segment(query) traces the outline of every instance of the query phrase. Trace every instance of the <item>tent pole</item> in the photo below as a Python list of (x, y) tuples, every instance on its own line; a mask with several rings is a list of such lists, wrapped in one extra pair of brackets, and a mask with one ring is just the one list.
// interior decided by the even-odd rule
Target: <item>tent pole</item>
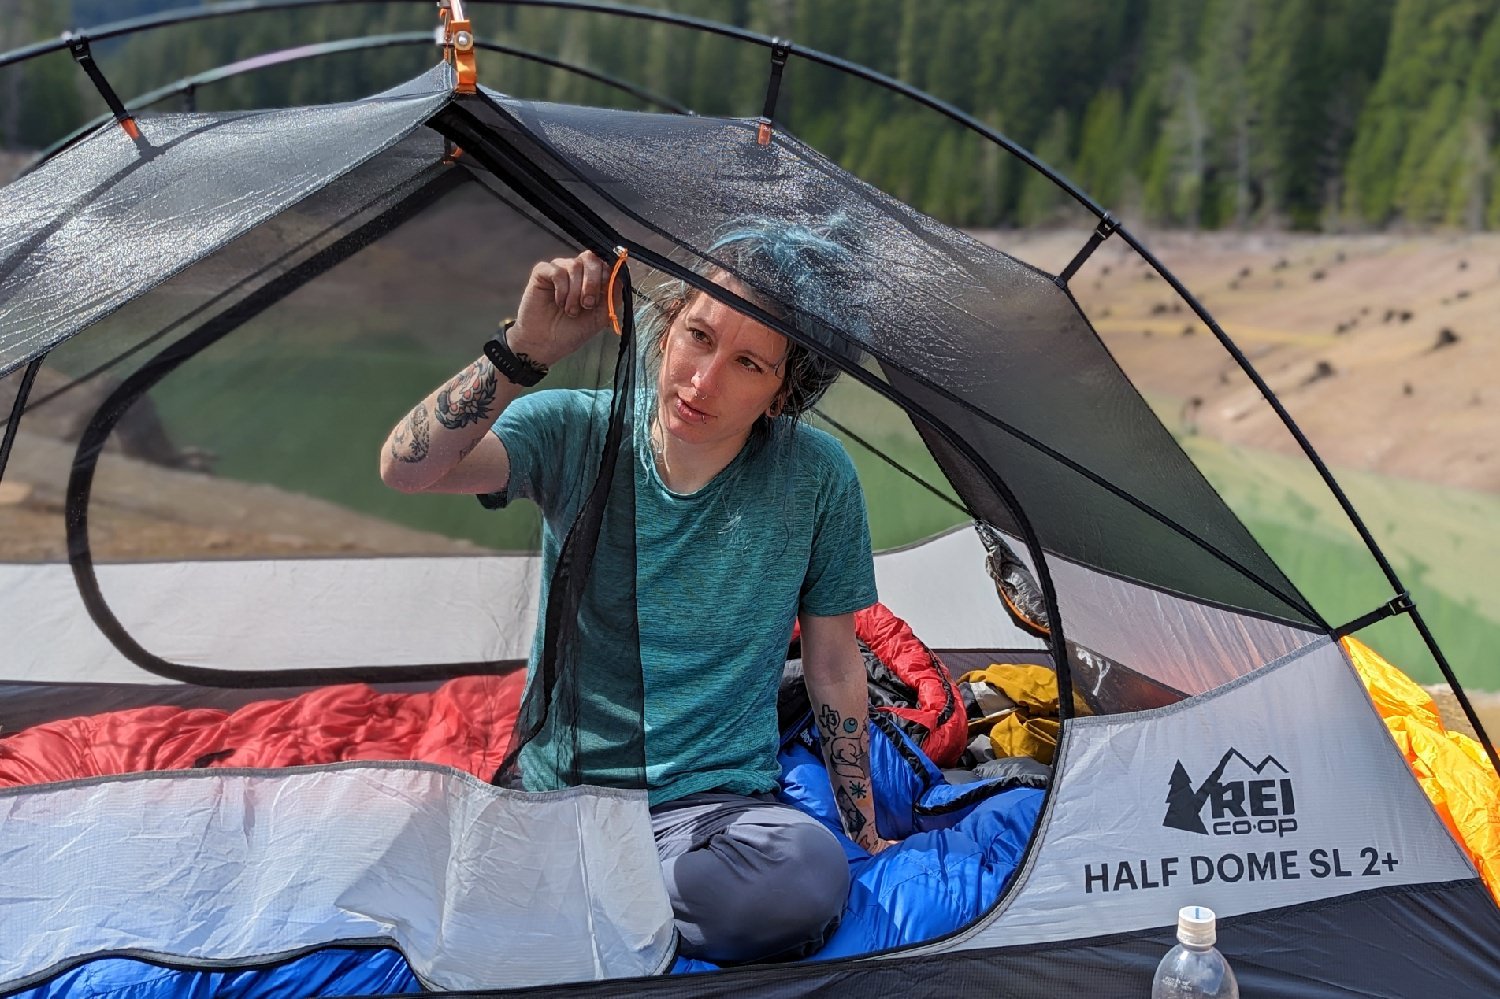
[[(1122, 224), (1116, 231), (1177, 293), (1204, 323), (1251, 381), (1297, 443), (1359, 535), (1395, 593), (1405, 596), (1408, 591), (1374, 537), (1329, 469), (1279, 398), (1241, 350), (1190, 292)], [(1406, 608), (1423, 640), (1483, 741), (1491, 761), (1500, 773), (1500, 756), (1486, 736), (1454, 673), (1414, 603)]]
[[(850, 61), (749, 30), (663, 10), (587, 0), (467, 0), (471, 3), (490, 3), (507, 6), (552, 8), (668, 24), (770, 48), (784, 44), (788, 53), (872, 83), (906, 97), (945, 116), (994, 143), (1042, 174), (1065, 194), (1100, 219), (1107, 213), (1090, 197), (1035, 156), (1000, 133), (957, 107), (895, 78)], [(100, 41), (169, 26), (222, 17), (376, 0), (228, 0), (213, 6), (190, 7), (103, 25), (89, 31), (89, 38)], [(0, 53), (0, 68), (65, 48), (67, 43), (51, 40)], [(428, 3), (433, 0), (405, 0)]]
[(757, 143), (762, 146), (768, 145), (771, 140), (775, 110), (779, 97), (782, 76), (791, 49), (790, 44), (778, 38), (772, 44), (770, 70), (765, 98), (757, 132)]
[(18, 430), (19, 419), (23, 413), (37, 374), (47, 355), (43, 354), (32, 359), (23, 372), (5, 429), (3, 439), (0, 439), (0, 481), (3, 478)]
[(1439, 648), (1425, 621), (1413, 602), (1408, 611), (1413, 622), (1434, 658), (1458, 701), (1466, 717), (1479, 737), (1496, 772), (1500, 774), (1500, 756), (1493, 741), (1486, 731), (1470, 701), (1459, 682), (1454, 672)]
[[(324, 56), (371, 49), (412, 45), (433, 46), (433, 36), (426, 32), (406, 32), (395, 34), (346, 39), (295, 47), (258, 55), (190, 76), (132, 98), (127, 105), (142, 110), (175, 96), (185, 96), (185, 111), (197, 111), (196, 92), (203, 86), (272, 67)], [(629, 95), (650, 106), (675, 113), (689, 115), (694, 112), (681, 103), (605, 73), (530, 50), (475, 38), (476, 48), (513, 57), (577, 75)], [(20, 172), (22, 177), (112, 119), (106, 114), (84, 124), (45, 148)]]
[(63, 36), (73, 58), (85, 72), (109, 107), (117, 124), (139, 146), (144, 143), (136, 121), (123, 104), (92, 56), (89, 38), (83, 34), (74, 34), (70, 32)]

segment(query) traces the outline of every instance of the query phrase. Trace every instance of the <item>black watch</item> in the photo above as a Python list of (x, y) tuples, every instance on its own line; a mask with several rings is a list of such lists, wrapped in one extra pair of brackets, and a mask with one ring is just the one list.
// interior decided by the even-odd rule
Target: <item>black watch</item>
[(525, 387), (534, 386), (548, 374), (549, 367), (511, 349), (508, 343), (507, 334), (517, 321), (512, 318), (504, 321), (493, 336), (485, 343), (483, 351), (501, 374), (512, 383)]

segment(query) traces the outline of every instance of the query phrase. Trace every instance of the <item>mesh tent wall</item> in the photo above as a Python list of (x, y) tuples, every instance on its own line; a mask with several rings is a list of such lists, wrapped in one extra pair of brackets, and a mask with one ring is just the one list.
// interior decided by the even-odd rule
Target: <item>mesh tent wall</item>
[[(1292, 994), (1413, 994), (1427, 976), (1493, 986), (1495, 909), (1396, 755), (1323, 621), (1218, 498), (1133, 391), (1058, 281), (926, 219), (857, 182), (784, 133), (760, 146), (755, 122), (646, 115), (513, 101), (492, 93), (456, 97), (442, 71), (390, 94), (340, 107), (287, 112), (268, 130), (265, 116), (171, 116), (143, 121), (148, 157), (110, 131), (90, 139), (7, 194), (20, 207), (7, 234), (5, 370), (12, 373), (95, 321), (139, 333), (100, 349), (120, 353), (165, 328), (229, 333), (295, 286), (449, 196), (470, 169), (568, 241), (629, 249), (633, 259), (690, 281), (722, 221), (763, 211), (768, 188), (780, 213), (795, 220), (842, 210), (868, 235), (867, 266), (851, 278), (871, 317), (856, 331), (839, 317), (797, 311), (764, 320), (821, 349), (852, 341), (860, 355), (842, 354), (850, 376), (910, 414), (966, 507), (1016, 537), (1052, 594), (1053, 654), (1101, 712), (1067, 725), (1055, 787), (1021, 878), (1001, 905), (977, 925), (917, 952), (799, 969), (751, 969), (649, 988), (816, 990), (834, 980), (944, 975), (947, 982), (1005, 982), (1011, 995), (1089, 981), (1105, 994), (1147, 971), (1167, 938), (1162, 914), (1206, 897), (1227, 918), (1221, 940), (1245, 980)], [(70, 487), (71, 566), (6, 566), (6, 633), (26, 635), (7, 727), (78, 704), (80, 679), (140, 679), (140, 664), (186, 680), (227, 680), (289, 686), (378, 663), (366, 679), (428, 682), (454, 662), (461, 672), (514, 670), (529, 634), (437, 627), (461, 644), (392, 662), (390, 603), (302, 602), (362, 572), (361, 592), (378, 593), (384, 574), (411, 593), (424, 572), (451, 577), (454, 562), (302, 560), (294, 600), (278, 597), (280, 567), (259, 561), (92, 566), (85, 483)], [(531, 828), (610, 829), (591, 860), (634, 872), (629, 885), (593, 898), (586, 923), (619, 929), (607, 942), (548, 926), (550, 949), (523, 972), (506, 967), (508, 984), (651, 973), (664, 961), (662, 899), (652, 888), (638, 796), (570, 792)], [(880, 558), (882, 592), (935, 647), (996, 648), (1023, 644), (1001, 624), (981, 572), (944, 580), (943, 591), (992, 601), (988, 614), (959, 599), (932, 607), (930, 584), (956, 564), (980, 565), (977, 542), (959, 533)], [(1212, 847), (1158, 817), (1175, 763), (1197, 778), (1243, 759), (1252, 770), (1274, 764), (1296, 788), (1296, 830), (1233, 832)], [(291, 775), (341, 786), (336, 775), (426, 785), (412, 800), (461, 800), (435, 820), (514, 807), (505, 795), (411, 766)], [(7, 795), (7, 829), (48, 822), (89, 794), (135, 810), (147, 779)], [(429, 982), (449, 988), (496, 985), (464, 955), (437, 946), (418, 923), (394, 937)], [(467, 586), (503, 597), (524, 620), (534, 580), (529, 561), (474, 557)], [(1148, 707), (1067, 649), (1069, 639), (1184, 695), (1176, 704)], [(203, 200), (170, 212), (195, 234), (163, 251), (138, 210), (166, 186)], [(271, 628), (234, 634), (240, 607), (211, 598), (234, 591), (278, 621), (305, 612), (319, 622), (284, 628), (299, 640), (276, 646)], [(237, 127), (286, 139), (261, 150), (254, 174), (222, 173)], [(236, 279), (235, 250), (278, 264), (250, 285), (213, 286), (214, 261)], [(95, 579), (91, 616), (119, 626), (102, 642), (71, 587)], [(1349, 957), (1329, 983), (1319, 960), (1330, 934)], [(338, 927), (334, 940), (392, 939), (375, 924)], [(23, 981), (64, 960), (62, 943), (10, 981)], [(672, 159), (691, 148), (715, 183)], [(1297, 928), (1325, 934), (1322, 944), (1296, 950)], [(168, 782), (189, 799), (210, 777)], [(444, 138), (465, 149), (459, 165), (444, 163)], [(337, 824), (336, 808), (292, 821)], [(306, 941), (275, 939), (270, 952), (293, 953)], [(1417, 973), (1408, 958), (1417, 945), (1432, 966)], [(152, 600), (167, 575), (176, 597)], [(205, 939), (199, 960), (227, 942)], [(589, 954), (589, 968), (558, 954)], [(198, 282), (197, 297), (169, 294)], [(221, 780), (273, 781), (225, 772)], [(68, 655), (47, 650), (66, 635)], [(196, 594), (189, 614), (170, 612)]]

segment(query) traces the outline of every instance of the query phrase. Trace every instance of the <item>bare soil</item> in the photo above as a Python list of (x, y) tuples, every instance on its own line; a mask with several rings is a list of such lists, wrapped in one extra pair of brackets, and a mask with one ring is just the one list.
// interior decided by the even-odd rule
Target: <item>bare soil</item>
[[(339, 505), (263, 485), (233, 481), (118, 454), (102, 455), (89, 505), (88, 540), (96, 561), (300, 556), (473, 554), (484, 550), (470, 543), (356, 514)], [(0, 561), (62, 561), (68, 557), (63, 510), (74, 445), (21, 430), (5, 477), (6, 491), (0, 494)]]
[[(1328, 464), (1496, 494), (1500, 490), (1500, 312), (1500, 234), (1314, 236), (1309, 234), (1147, 233), (1142, 240), (1246, 353)], [(1198, 432), (1234, 444), (1292, 454), (1296, 443), (1227, 353), (1209, 343), (1210, 330), (1182, 298), (1117, 238), (1105, 242), (1069, 284), (1107, 345), (1143, 392), (1177, 400), (1177, 415)], [(986, 234), (987, 241), (1055, 273), (1077, 252), (1087, 234), (1076, 232)]]

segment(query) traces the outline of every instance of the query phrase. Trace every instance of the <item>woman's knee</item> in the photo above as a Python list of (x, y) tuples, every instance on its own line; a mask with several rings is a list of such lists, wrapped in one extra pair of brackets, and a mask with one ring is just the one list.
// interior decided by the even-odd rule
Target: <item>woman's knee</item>
[(838, 840), (817, 822), (793, 812), (796, 818), (785, 821), (738, 823), (725, 830), (705, 852), (714, 856), (681, 857), (674, 866), (676, 878), (692, 877), (696, 884), (676, 886), (685, 894), (696, 897), (699, 903), (678, 912), (685, 954), (722, 962), (787, 959), (805, 956), (820, 948), (836, 926), (847, 897), (849, 879), (847, 861)]

